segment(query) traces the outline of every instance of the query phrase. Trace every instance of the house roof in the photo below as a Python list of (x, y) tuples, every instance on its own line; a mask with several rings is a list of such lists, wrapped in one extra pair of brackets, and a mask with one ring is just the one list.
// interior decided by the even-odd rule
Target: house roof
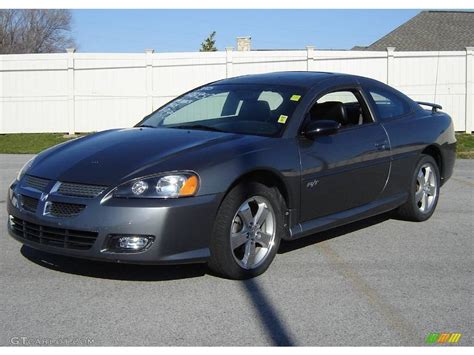
[(423, 11), (414, 17), (367, 47), (356, 46), (351, 50), (362, 50), (385, 51), (387, 47), (396, 47), (396, 51), (450, 51), (465, 50), (466, 47), (474, 47), (474, 11)]

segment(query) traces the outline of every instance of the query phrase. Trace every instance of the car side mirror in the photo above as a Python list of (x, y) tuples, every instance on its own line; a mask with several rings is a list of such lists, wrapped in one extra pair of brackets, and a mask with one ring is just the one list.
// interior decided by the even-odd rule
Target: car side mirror
[(341, 126), (341, 124), (333, 120), (310, 120), (306, 125), (303, 132), (304, 136), (309, 139), (313, 139), (319, 136), (331, 135), (337, 132)]

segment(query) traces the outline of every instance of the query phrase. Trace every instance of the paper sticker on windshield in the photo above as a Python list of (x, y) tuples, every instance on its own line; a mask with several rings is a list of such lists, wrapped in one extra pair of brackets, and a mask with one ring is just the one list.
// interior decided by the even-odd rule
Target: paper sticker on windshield
[(292, 95), (290, 99), (292, 101), (296, 101), (296, 102), (300, 100), (301, 96), (302, 95)]
[(288, 118), (288, 116), (284, 115), (280, 115), (279, 120), (278, 118), (278, 123), (285, 124)]

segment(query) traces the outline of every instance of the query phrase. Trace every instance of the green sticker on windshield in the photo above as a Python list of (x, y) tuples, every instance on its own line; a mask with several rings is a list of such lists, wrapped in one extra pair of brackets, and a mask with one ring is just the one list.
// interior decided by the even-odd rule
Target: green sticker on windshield
[(290, 99), (292, 101), (299, 101), (301, 97), (301, 95), (292, 95)]
[(279, 120), (278, 118), (278, 123), (285, 124), (288, 118), (288, 116), (284, 115), (280, 115)]

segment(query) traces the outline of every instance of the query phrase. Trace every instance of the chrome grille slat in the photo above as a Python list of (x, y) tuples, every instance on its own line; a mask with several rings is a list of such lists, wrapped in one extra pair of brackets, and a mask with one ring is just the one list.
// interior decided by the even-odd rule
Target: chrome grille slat
[(105, 186), (91, 185), (72, 183), (61, 182), (57, 192), (62, 195), (69, 196), (87, 198), (94, 198), (100, 195), (107, 187)]
[(24, 221), (16, 217), (11, 217), (11, 223), (12, 231), (18, 236), (27, 240), (46, 245), (70, 249), (83, 250), (87, 250), (91, 248), (97, 239), (98, 233), (93, 232), (73, 230), (44, 226)]

